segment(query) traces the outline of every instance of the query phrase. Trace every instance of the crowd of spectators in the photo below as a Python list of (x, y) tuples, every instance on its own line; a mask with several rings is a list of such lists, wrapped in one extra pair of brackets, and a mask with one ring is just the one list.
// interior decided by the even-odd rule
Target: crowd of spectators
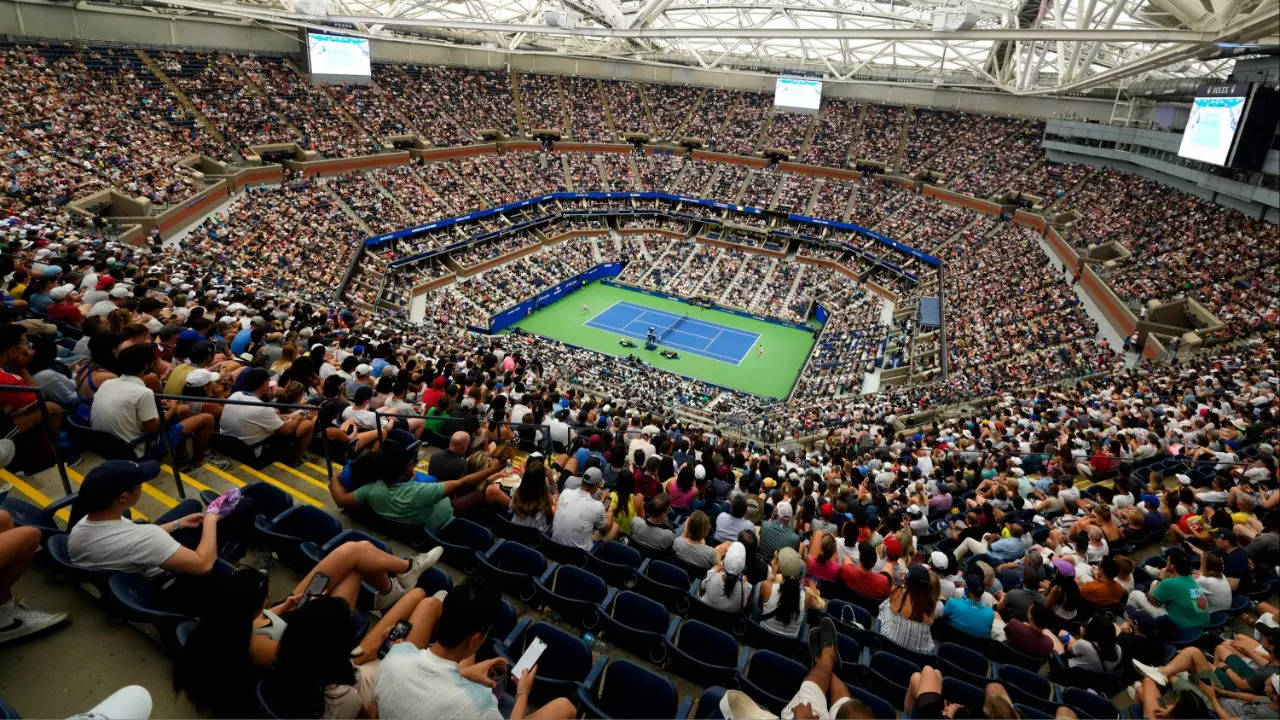
[(774, 199), (773, 207), (786, 212), (807, 215), (809, 204), (814, 192), (814, 188), (820, 179), (815, 176), (806, 174), (784, 173)]
[(533, 74), (520, 74), (518, 78), (520, 103), (524, 125), (525, 134), (531, 137), (536, 129), (556, 129), (567, 135), (572, 131), (564, 126), (566, 121), (563, 107), (560, 84), (561, 76)]
[(791, 156), (798, 155), (809, 133), (814, 116), (809, 114), (791, 113), (776, 109), (772, 112), (767, 129), (762, 133), (757, 145), (759, 150), (774, 149), (784, 150)]
[(739, 204), (762, 209), (769, 209), (772, 205), (775, 194), (784, 175), (776, 170), (765, 167), (751, 171), (741, 190), (738, 194)]
[(638, 189), (632, 175), (632, 156), (628, 154), (616, 153), (603, 153), (597, 156), (603, 183), (598, 189), (614, 192), (626, 192)]
[(334, 176), (323, 181), (360, 219), (372, 234), (380, 234), (408, 227), (429, 221), (411, 216), (401, 209), (398, 201), (387, 191), (379, 180), (386, 171), (367, 171)]
[[(306, 149), (314, 150), (324, 157), (336, 157), (365, 154), (381, 150), (381, 143), (367, 134), (340, 109), (335, 100), (322, 86), (311, 83), (297, 73), (292, 65), (284, 59), (252, 55), (247, 57), (227, 60), (238, 64), (240, 70), (256, 90), (265, 95), (272, 117), (297, 129), (301, 133), (299, 143)], [(211, 96), (207, 102), (218, 102), (217, 96)]]
[(574, 140), (593, 142), (608, 142), (614, 140), (614, 134), (607, 117), (603, 97), (595, 79), (575, 76), (563, 76), (561, 80), (565, 97), (570, 99), (566, 106), (572, 127), (570, 133)]
[(643, 84), (642, 89), (653, 117), (657, 139), (671, 143), (678, 143), (682, 138), (692, 135), (689, 131), (690, 123), (698, 108), (703, 89), (687, 85), (653, 84)]
[(563, 156), (566, 164), (568, 176), (573, 189), (578, 192), (599, 191), (603, 189), (599, 168), (596, 163), (596, 155), (586, 155), (575, 153), (571, 153)]
[(802, 162), (832, 167), (842, 168), (846, 166), (851, 143), (857, 132), (859, 117), (862, 107), (854, 101), (827, 98), (824, 102), (816, 121), (816, 125), (808, 147), (800, 157)]
[(463, 269), (468, 268), (509, 253), (537, 244), (540, 240), (534, 232), (517, 231), (509, 233), (499, 238), (471, 245), (454, 251), (449, 254), (450, 259)]
[(697, 106), (691, 110), (685, 119), (682, 136), (700, 138), (712, 145), (712, 149), (717, 149), (715, 143), (719, 136), (719, 132), (726, 122), (736, 103), (736, 93), (720, 88), (707, 88), (703, 90)]
[(639, 83), (609, 80), (601, 81), (605, 100), (616, 132), (615, 141), (622, 142), (626, 133), (638, 133), (654, 138), (656, 134), (646, 102), (645, 94)]
[(908, 110), (902, 107), (887, 105), (867, 105), (862, 116), (859, 134), (854, 143), (850, 156), (858, 161), (867, 160), (892, 165), (899, 155), (902, 141), (902, 126), (908, 119)]

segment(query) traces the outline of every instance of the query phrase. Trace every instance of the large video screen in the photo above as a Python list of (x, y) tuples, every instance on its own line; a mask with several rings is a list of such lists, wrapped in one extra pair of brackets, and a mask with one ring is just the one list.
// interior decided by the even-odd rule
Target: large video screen
[(775, 106), (791, 109), (817, 111), (820, 107), (822, 92), (822, 82), (818, 80), (790, 77), (777, 77), (775, 91)]
[(309, 72), (314, 75), (358, 76), (368, 77), (371, 73), (369, 40), (360, 38), (312, 33), (308, 33), (307, 37), (309, 64)]
[(1217, 165), (1225, 165), (1240, 123), (1242, 113), (1245, 107), (1246, 96), (1230, 97), (1195, 97), (1178, 152), (1180, 156)]

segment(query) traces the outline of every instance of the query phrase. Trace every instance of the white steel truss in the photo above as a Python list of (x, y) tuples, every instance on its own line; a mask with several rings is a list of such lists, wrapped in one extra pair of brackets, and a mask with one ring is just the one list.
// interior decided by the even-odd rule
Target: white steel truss
[(835, 80), (859, 79), (909, 81), (997, 89), (1020, 95), (1074, 92), (1117, 87), (1140, 79), (1223, 78), (1231, 66), (1214, 52), (1237, 43), (1280, 44), (1280, 3), (1275, 0), (414, 0), (148, 0), (151, 7), (229, 16), (256, 22), (341, 29), (373, 37), (475, 45), (510, 52), (552, 52), (571, 56), (689, 66), (819, 74)]

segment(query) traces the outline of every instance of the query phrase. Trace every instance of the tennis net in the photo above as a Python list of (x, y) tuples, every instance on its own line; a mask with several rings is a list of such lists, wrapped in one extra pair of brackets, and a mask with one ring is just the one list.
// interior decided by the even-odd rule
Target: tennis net
[(680, 317), (661, 333), (658, 339), (660, 341), (664, 339), (672, 332), (680, 326), (689, 316), (686, 314)]

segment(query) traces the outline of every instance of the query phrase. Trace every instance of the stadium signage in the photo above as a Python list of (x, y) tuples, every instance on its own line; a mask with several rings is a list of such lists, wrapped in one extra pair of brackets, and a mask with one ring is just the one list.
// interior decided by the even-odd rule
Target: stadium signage
[[(657, 199), (765, 216), (763, 209), (686, 196), (657, 192), (565, 192), (541, 196), (473, 212), (460, 216), (438, 220), (431, 223), (369, 237), (364, 243), (366, 247), (373, 247), (395, 240), (414, 236), (455, 225), (496, 215), (555, 200)], [(941, 262), (934, 257), (855, 224), (788, 213), (787, 218), (798, 223), (828, 227), (854, 232), (915, 258), (936, 268)], [(395, 260), (389, 265), (393, 268), (410, 264), (452, 251), (483, 238), (470, 238), (442, 248)], [(862, 256), (900, 275), (916, 280), (916, 276), (883, 259), (855, 248), (851, 245), (845, 245)], [(709, 219), (678, 213), (668, 213), (676, 217), (705, 223)]]

